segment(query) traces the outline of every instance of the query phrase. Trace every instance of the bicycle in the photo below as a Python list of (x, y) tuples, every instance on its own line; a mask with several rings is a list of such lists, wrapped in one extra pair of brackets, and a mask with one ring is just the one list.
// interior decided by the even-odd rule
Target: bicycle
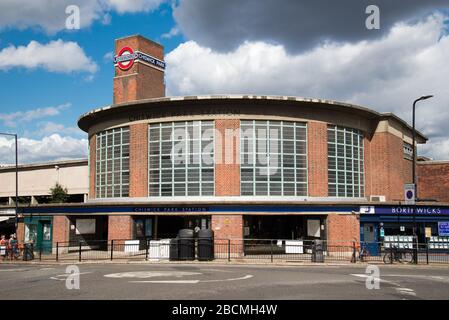
[(365, 244), (362, 244), (359, 253), (359, 260), (362, 262), (366, 262), (370, 256), (370, 252), (367, 249)]
[(411, 252), (407, 251), (401, 251), (395, 246), (393, 246), (390, 250), (390, 251), (384, 254), (383, 258), (383, 262), (386, 264), (391, 264), (395, 262), (404, 263), (412, 263), (413, 261), (413, 256)]

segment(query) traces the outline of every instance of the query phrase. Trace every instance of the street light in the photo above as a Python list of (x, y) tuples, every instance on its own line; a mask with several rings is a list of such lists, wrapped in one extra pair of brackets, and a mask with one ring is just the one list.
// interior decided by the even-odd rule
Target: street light
[(433, 97), (433, 95), (426, 95), (416, 99), (413, 103), (412, 126), (413, 127), (412, 136), (413, 164), (412, 171), (413, 179), (413, 183), (415, 190), (415, 203), (413, 207), (413, 232), (414, 240), (417, 244), (414, 251), (414, 255), (413, 259), (415, 264), (417, 263), (417, 258), (418, 242), (416, 230), (417, 229), (416, 218), (416, 201), (418, 201), (418, 188), (416, 182), (416, 158), (417, 158), (415, 142), (416, 138), (415, 119), (415, 113), (416, 103), (420, 101), (429, 99)]
[(11, 136), (9, 137), (14, 137), (15, 141), (15, 170), (16, 186), (15, 205), (15, 233), (17, 237), (18, 219), (18, 138), (17, 134), (3, 133), (0, 132), (0, 135)]

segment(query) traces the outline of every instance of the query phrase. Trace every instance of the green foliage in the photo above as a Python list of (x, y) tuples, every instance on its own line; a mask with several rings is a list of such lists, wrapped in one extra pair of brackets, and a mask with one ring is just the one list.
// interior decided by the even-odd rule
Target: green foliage
[(61, 184), (56, 183), (54, 187), (50, 189), (51, 197), (51, 203), (65, 203), (68, 201), (68, 197), (69, 198), (67, 189), (60, 185)]

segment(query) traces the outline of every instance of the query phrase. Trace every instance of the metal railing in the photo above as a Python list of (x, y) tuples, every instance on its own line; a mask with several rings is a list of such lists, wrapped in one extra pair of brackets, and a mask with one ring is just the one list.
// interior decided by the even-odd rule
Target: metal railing
[(389, 246), (381, 242), (374, 242), (370, 243), (346, 240), (337, 241), (321, 240), (290, 240), (268, 239), (196, 239), (181, 239), (105, 240), (66, 242), (57, 242), (50, 248), (42, 247), (34, 249), (34, 258), (43, 261), (79, 261), (150, 260), (170, 260), (174, 261), (195, 260), (250, 261), (273, 262), (302, 262), (331, 263), (335, 262), (358, 263), (385, 263), (389, 264), (402, 263), (429, 264), (449, 264), (449, 248), (435, 248), (426, 243), (414, 243), (412, 247)]

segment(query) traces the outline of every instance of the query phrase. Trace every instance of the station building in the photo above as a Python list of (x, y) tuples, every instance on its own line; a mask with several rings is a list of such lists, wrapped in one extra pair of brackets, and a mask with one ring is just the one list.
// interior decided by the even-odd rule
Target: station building
[[(115, 76), (113, 80), (113, 104), (92, 110), (79, 118), (78, 124), (89, 136), (88, 183), (88, 197), (85, 202), (60, 205), (34, 204), (20, 210), (19, 238), (29, 238), (31, 220), (41, 216), (51, 222), (50, 243), (83, 240), (174, 238), (180, 228), (211, 228), (219, 239), (291, 239), (356, 240), (379, 241), (380, 229), (387, 234), (410, 231), (412, 224), (419, 220), (419, 236), (424, 237), (426, 227), (438, 234), (438, 222), (449, 221), (449, 162), (420, 161), (418, 167), (418, 196), (424, 198), (412, 218), (410, 206), (404, 205), (404, 184), (412, 182), (412, 127), (392, 113), (380, 113), (362, 106), (328, 100), (287, 96), (229, 95), (166, 97), (164, 77), (165, 64), (163, 46), (140, 36), (130, 36), (115, 41)], [(427, 137), (417, 132), (417, 144), (427, 143)]]

